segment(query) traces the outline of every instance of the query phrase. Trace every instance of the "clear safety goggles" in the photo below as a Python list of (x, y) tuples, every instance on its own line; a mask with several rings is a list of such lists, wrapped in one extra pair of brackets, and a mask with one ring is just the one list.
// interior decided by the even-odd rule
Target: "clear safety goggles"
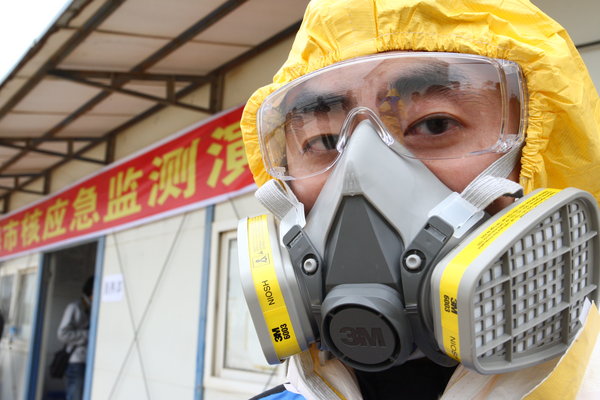
[(333, 166), (339, 158), (356, 124), (367, 117), (379, 127), (381, 138), (395, 151), (405, 156), (422, 159), (453, 159), (488, 153), (504, 153), (522, 142), (526, 123), (526, 91), (520, 67), (515, 62), (465, 54), (424, 52), (391, 52), (361, 57), (337, 63), (301, 77), (280, 88), (265, 99), (257, 114), (257, 126), (261, 149), (267, 170), (271, 176), (284, 180), (302, 179), (325, 172)]

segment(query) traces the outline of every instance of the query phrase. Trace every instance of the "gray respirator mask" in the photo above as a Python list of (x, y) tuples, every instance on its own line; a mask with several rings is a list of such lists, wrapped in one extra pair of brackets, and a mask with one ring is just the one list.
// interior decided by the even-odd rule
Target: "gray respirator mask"
[(534, 365), (563, 353), (581, 326), (580, 317), (588, 300), (597, 302), (600, 254), (598, 203), (589, 193), (576, 189), (533, 191), (492, 217), (482, 210), (497, 197), (519, 190), (497, 188), (484, 194), (476, 185), (486, 179), (476, 179), (472, 196), (452, 192), (419, 160), (401, 156), (402, 152), (383, 142), (375, 125), (366, 119), (357, 126), (305, 220), (303, 208), (286, 185), (274, 180), (259, 189), (258, 197), (276, 217), (265, 215), (241, 220), (238, 227), (239, 260), (243, 290), (267, 362), (276, 364), (314, 344), (355, 369), (378, 372), (423, 355), (441, 365), (453, 365), (458, 361), (480, 373), (491, 374), (506, 372)]

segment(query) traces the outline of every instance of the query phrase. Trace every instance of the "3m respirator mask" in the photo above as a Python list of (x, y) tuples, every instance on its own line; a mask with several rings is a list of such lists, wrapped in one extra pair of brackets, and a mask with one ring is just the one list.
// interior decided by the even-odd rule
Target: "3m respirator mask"
[[(305, 219), (303, 208), (286, 184), (273, 180), (260, 188), (257, 197), (275, 214), (242, 219), (238, 227), (239, 261), (243, 290), (267, 362), (277, 363), (316, 344), (353, 368), (369, 371), (383, 370), (423, 355), (441, 365), (452, 365), (458, 361), (482, 374), (495, 374), (524, 368), (563, 354), (582, 324), (579, 319), (587, 301), (597, 301), (600, 264), (599, 212), (596, 200), (587, 192), (571, 188), (563, 190), (545, 189), (530, 193), (491, 217), (483, 209), (502, 194), (518, 192), (513, 185), (499, 183), (483, 172), (461, 195), (450, 190), (417, 158), (404, 156), (412, 150), (400, 142), (387, 139), (381, 116), (360, 108), (363, 120), (352, 125), (350, 134), (337, 140), (345, 146), (331, 169), (315, 203)], [(516, 148), (509, 163), (511, 170), (520, 150)]]
[[(552, 358), (564, 352), (580, 325), (578, 318), (586, 299), (597, 300), (599, 254), (598, 213), (595, 198), (578, 189), (536, 191), (522, 198), (492, 218), (470, 206), (439, 182), (419, 160), (406, 159), (386, 149), (376, 149), (386, 145), (377, 139), (371, 124), (363, 123), (357, 129), (344, 154), (327, 181), (305, 224), (297, 208), (291, 207), (278, 225), (273, 217), (264, 215), (239, 221), (238, 236), (241, 278), (244, 292), (263, 351), (269, 363), (276, 363), (317, 343), (354, 368), (376, 372), (403, 363), (418, 349), (435, 362), (448, 365), (457, 360), (481, 373), (499, 373), (521, 368)], [(415, 200), (406, 193), (424, 193)]]

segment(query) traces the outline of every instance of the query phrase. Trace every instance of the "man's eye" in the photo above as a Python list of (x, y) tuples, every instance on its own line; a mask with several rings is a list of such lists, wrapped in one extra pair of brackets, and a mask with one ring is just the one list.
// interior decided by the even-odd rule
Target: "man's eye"
[(459, 122), (452, 118), (445, 116), (432, 116), (422, 120), (412, 125), (406, 130), (405, 135), (417, 135), (434, 136), (448, 133), (462, 126)]
[(335, 150), (340, 135), (334, 134), (326, 134), (317, 136), (307, 141), (303, 147), (303, 152), (321, 152)]

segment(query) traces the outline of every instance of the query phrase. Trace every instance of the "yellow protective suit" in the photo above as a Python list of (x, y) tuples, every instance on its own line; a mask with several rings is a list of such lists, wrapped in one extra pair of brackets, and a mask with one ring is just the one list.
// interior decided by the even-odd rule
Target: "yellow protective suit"
[[(543, 187), (561, 188), (575, 187), (591, 192), (600, 202), (600, 100), (584, 64), (567, 33), (562, 27), (526, 0), (313, 0), (308, 7), (302, 24), (287, 60), (274, 77), (273, 83), (257, 90), (248, 101), (241, 123), (250, 168), (259, 186), (270, 179), (264, 167), (257, 136), (256, 113), (265, 97), (283, 85), (305, 74), (339, 61), (359, 56), (394, 50), (434, 51), (467, 53), (511, 60), (520, 64), (525, 75), (529, 98), (526, 140), (521, 159), (520, 182), (527, 192)], [(582, 390), (593, 398), (600, 391), (597, 372), (600, 368), (600, 345), (597, 340), (600, 323), (597, 309), (593, 308), (588, 323), (578, 339), (559, 363), (555, 360), (540, 366), (500, 376), (484, 376), (459, 368), (449, 383), (442, 399), (493, 398), (563, 399), (573, 397)], [(311, 366), (311, 357), (303, 353), (290, 363), (297, 387), (307, 382), (323, 382), (316, 398), (334, 398), (357, 399), (361, 396), (340, 363)], [(300, 359), (302, 367), (293, 368)], [(329, 389), (331, 396), (322, 395)]]
[(247, 103), (241, 123), (250, 168), (259, 186), (270, 179), (264, 167), (258, 141), (256, 127), (256, 113), (265, 97), (278, 88), (300, 76), (336, 62), (354, 57), (392, 50), (412, 50), (468, 53), (511, 60), (520, 64), (526, 78), (529, 97), (526, 143), (522, 153), (520, 182), (527, 192), (542, 187), (562, 188), (575, 187), (591, 192), (600, 202), (600, 100), (585, 66), (567, 33), (562, 27), (526, 0), (318, 0), (310, 3), (287, 60), (275, 76), (273, 83), (257, 90)]

